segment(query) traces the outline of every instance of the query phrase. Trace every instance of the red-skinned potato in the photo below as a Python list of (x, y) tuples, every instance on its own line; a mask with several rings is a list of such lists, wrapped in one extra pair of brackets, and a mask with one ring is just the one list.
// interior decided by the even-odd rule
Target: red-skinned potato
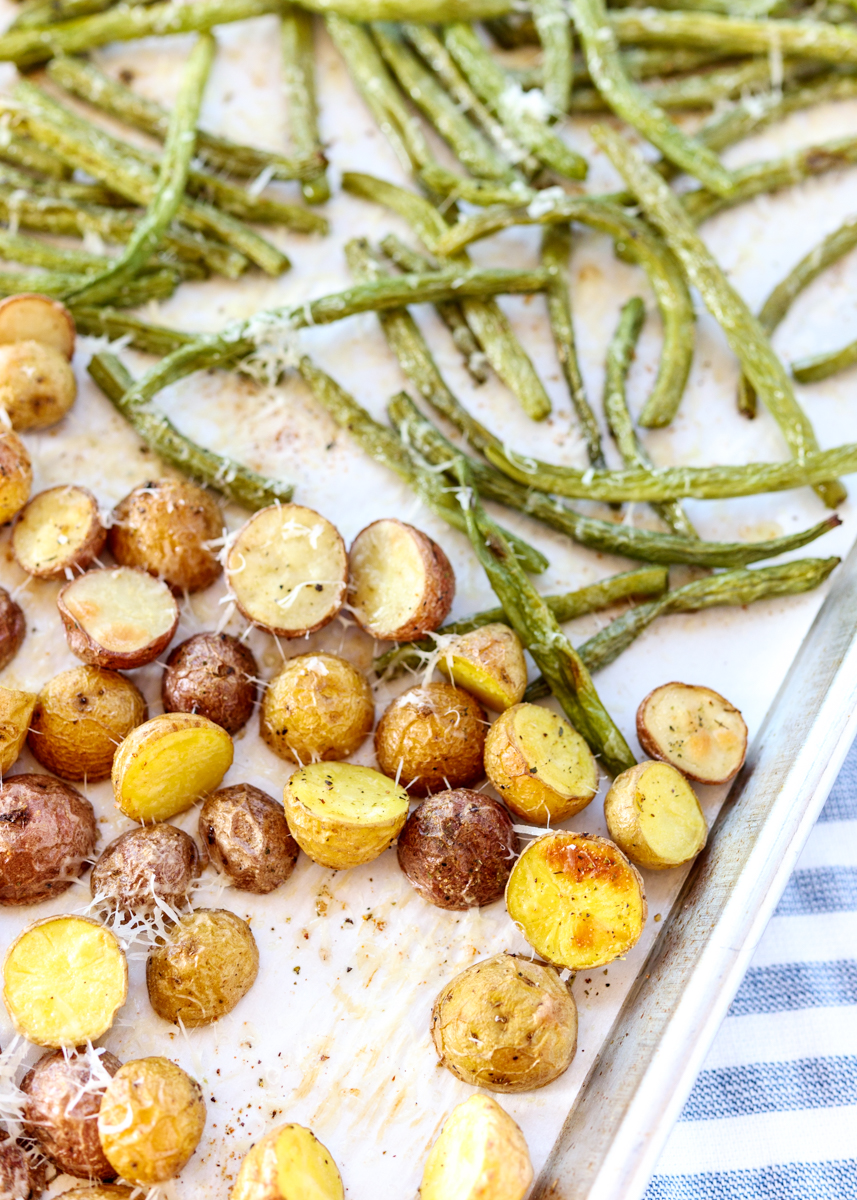
[(455, 576), (449, 560), (440, 546), (418, 529), (397, 519), (389, 518), (374, 522), (359, 533), (352, 544), (349, 554), (349, 592), (356, 620), (370, 635), (380, 640), (409, 640), (421, 637), (439, 627), (449, 613), (455, 593)]
[(225, 633), (205, 632), (193, 636), (171, 650), (162, 680), (162, 701), (166, 712), (198, 713), (219, 725), (232, 735), (236, 733), (249, 721), (255, 706), (259, 669), (252, 652), (236, 638)]
[(62, 894), (84, 870), (87, 862), (92, 858), (97, 838), (95, 815), (91, 803), (72, 787), (44, 774), (21, 774), (8, 777), (0, 785), (0, 905), (19, 905), (32, 904)]
[(90, 873), (90, 889), (92, 897), (125, 911), (154, 908), (159, 900), (176, 909), (183, 908), (188, 902), (190, 891), (201, 870), (201, 858), (197, 845), (190, 835), (170, 824), (163, 823), (129, 830), (112, 841), (103, 851)]
[(227, 877), (237, 889), (258, 894), (268, 894), (286, 881), (292, 873), (299, 854), (299, 848), (289, 829), (283, 806), (259, 789), (246, 783), (219, 790), (206, 798), (199, 814), (199, 835), (215, 868)]
[(37, 1141), (42, 1151), (59, 1171), (76, 1177), (102, 1181), (115, 1179), (116, 1173), (103, 1154), (98, 1136), (97, 1117), (106, 1084), (97, 1082), (103, 1072), (112, 1077), (122, 1065), (119, 1060), (107, 1050), (92, 1051), (92, 1059), (97, 1056), (98, 1076), (94, 1073), (91, 1056), (84, 1052), (55, 1050), (47, 1053), (27, 1072), (20, 1086), (25, 1095), (23, 1122), (25, 1131)]
[(0, 671), (14, 658), (23, 641), (26, 633), (26, 623), (23, 611), (4, 588), (0, 587)]
[(19, 566), (33, 576), (44, 579), (63, 578), (72, 570), (83, 571), (97, 558), (105, 543), (107, 532), (101, 521), (96, 498), (85, 488), (74, 485), (61, 485), (41, 492), (32, 498), (21, 513), (12, 533), (12, 549)]
[(125, 567), (90, 571), (66, 584), (59, 594), (57, 604), (71, 651), (89, 665), (119, 670), (140, 667), (156, 659), (169, 645), (178, 623), (178, 608), (174, 597), (166, 584), (143, 571)]

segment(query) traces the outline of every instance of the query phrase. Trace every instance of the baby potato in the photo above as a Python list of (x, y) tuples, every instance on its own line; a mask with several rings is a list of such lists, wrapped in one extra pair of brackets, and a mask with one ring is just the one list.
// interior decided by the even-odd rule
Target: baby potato
[(131, 669), (142, 666), (156, 659), (169, 645), (178, 623), (178, 609), (175, 599), (166, 584), (143, 571), (122, 567), (90, 571), (65, 584), (56, 600), (70, 650), (89, 665), (111, 669)]
[(29, 499), (32, 483), (32, 465), (27, 449), (16, 433), (0, 424), (0, 525), (7, 523), (22, 509)]
[(535, 951), (551, 963), (576, 971), (602, 966), (627, 953), (640, 938), (648, 914), (643, 883), (638, 871), (615, 844), (604, 838), (558, 831), (536, 839), (524, 850), (513, 868), (506, 891), (507, 912)]
[(442, 1064), (465, 1083), (499, 1092), (522, 1092), (541, 1088), (565, 1072), (574, 1057), (577, 1040), (577, 1011), (574, 998), (554, 967), (521, 956), (503, 953), (469, 966), (444, 987), (434, 1005), (431, 1023), (432, 1038)]
[(413, 796), (424, 796), (436, 789), (466, 787), (484, 778), (483, 755), (487, 722), (481, 705), (465, 691), (447, 683), (432, 683), (407, 689), (389, 705), (378, 724), (375, 734), (375, 750), (380, 769), (386, 774), (402, 781)]
[(205, 1125), (206, 1109), (199, 1084), (174, 1063), (162, 1057), (149, 1057), (126, 1063), (117, 1072), (106, 1089), (98, 1116), (98, 1130), (103, 1152), (117, 1174), (135, 1185), (149, 1185), (162, 1182), (179, 1173), (196, 1149)]
[(165, 711), (198, 713), (224, 728), (230, 734), (235, 734), (247, 723), (255, 707), (259, 669), (252, 652), (236, 638), (224, 633), (207, 632), (194, 635), (171, 650), (163, 676), (161, 693)]
[(343, 541), (337, 529), (314, 510), (296, 504), (278, 505), (259, 510), (240, 530), (227, 555), (226, 572), (238, 608), (248, 620), (278, 636), (286, 638), (302, 637), (327, 625), (340, 611), (346, 595), (347, 559)]
[(300, 769), (291, 775), (284, 789), (284, 803), (287, 820), (294, 838), (307, 855), (320, 864), (337, 870), (350, 868), (370, 861), (379, 856), (396, 838), (406, 821), (409, 805), (407, 792), (385, 776), (367, 767), (342, 763), (315, 763)]
[(242, 1162), (229, 1200), (343, 1200), (344, 1192), (340, 1174), (330, 1153), (307, 1128), (294, 1124), (284, 1124), (271, 1130), (253, 1146)]
[(420, 1200), (522, 1200), (534, 1177), (527, 1145), (520, 1128), (491, 1097), (474, 1094), (454, 1108), (429, 1153), (420, 1187)]
[[(97, 1117), (106, 1084), (97, 1082), (88, 1054), (75, 1051), (53, 1050), (47, 1053), (27, 1072), (20, 1086), (25, 1098), (22, 1117), (25, 1132), (35, 1139), (48, 1160), (62, 1173), (93, 1180), (113, 1180), (117, 1174), (105, 1157), (98, 1136)], [(120, 1060), (108, 1051), (100, 1051), (97, 1058), (102, 1071), (113, 1077), (121, 1066)]]
[(35, 694), (0, 687), (0, 777), (6, 775), (19, 756), (27, 736), (33, 711), (37, 698)]
[(73, 357), (76, 331), (74, 320), (69, 310), (60, 302), (47, 296), (34, 293), (22, 293), (6, 297), (0, 301), (0, 345), (31, 341), (52, 347), (70, 361)]
[(44, 1173), (35, 1166), (20, 1144), (8, 1138), (0, 1143), (0, 1200), (35, 1200), (43, 1194), (45, 1184)]
[(347, 661), (335, 655), (321, 653), (302, 655), (289, 660), (278, 675), (270, 682), (264, 694), (260, 714), (260, 726), (263, 739), (281, 757), (301, 765), (310, 762), (344, 759), (356, 751), (371, 731), (374, 719), (374, 705), (371, 689), (366, 679)]
[(13, 429), (17, 431), (41, 430), (55, 424), (64, 417), (76, 399), (77, 387), (73, 370), (66, 356), (52, 346), (31, 339), (0, 346), (0, 409), (6, 410)]
[(638, 738), (645, 753), (674, 767), (690, 780), (705, 784), (720, 784), (730, 781), (738, 772), (745, 761), (749, 732), (740, 711), (714, 690), (704, 687), (673, 682), (655, 689), (640, 703), (636, 719)]
[(130, 1200), (134, 1197), (139, 1195), (138, 1191), (124, 1185), (106, 1184), (102, 1183), (90, 1186), (77, 1187), (62, 1193), (63, 1200)]
[(96, 499), (85, 487), (62, 485), (42, 491), (30, 500), (20, 515), (12, 533), (12, 549), (19, 567), (37, 578), (50, 579), (65, 577), (72, 570), (84, 571), (97, 557), (105, 543), (107, 531), (101, 521)]
[[(22, 610), (5, 589), (0, 586), (0, 670), (6, 667), (14, 657), (23, 642), (26, 631), (26, 622)], [(0, 476), (2, 476), (2, 438), (0, 438)], [(0, 483), (0, 495), (2, 495), (2, 483)]]
[(408, 819), (398, 840), (397, 849), (399, 863), (408, 880), (425, 900), (442, 908), (458, 910), (489, 904), (502, 896), (517, 853), (517, 838), (508, 814), (499, 802), (478, 792), (460, 789), (436, 793), (418, 806)]
[(125, 955), (115, 935), (97, 921), (79, 916), (56, 916), (37, 921), (21, 933), (8, 950), (3, 968), (4, 980), (3, 998), (16, 1032), (35, 1044), (49, 1048), (72, 1048), (100, 1038), (112, 1025), (117, 1012), (127, 998), (128, 975)]
[(160, 479), (136, 488), (115, 507), (109, 537), (109, 548), (120, 565), (142, 569), (163, 580), (175, 591), (192, 593), (208, 587), (222, 573), (219, 558), (209, 544), (223, 535), (223, 519), (219, 506), (211, 495), (200, 487), (186, 480)]
[(166, 940), (151, 952), (147, 961), (146, 980), (150, 1001), (155, 1012), (165, 1020), (189, 1028), (211, 1024), (233, 1010), (254, 983), (258, 973), (259, 956), (257, 946), (249, 924), (228, 910), (200, 909), (184, 916), (171, 930)]
[(219, 790), (205, 799), (199, 815), (199, 835), (215, 868), (227, 876), (237, 889), (264, 895), (274, 890), (290, 877), (298, 857), (299, 847), (290, 832), (283, 807), (264, 792), (247, 783)]
[(349, 591), (356, 621), (370, 635), (380, 640), (409, 640), (421, 637), (439, 627), (449, 613), (455, 594), (455, 576), (449, 560), (439, 545), (418, 529), (396, 518), (378, 520), (365, 528), (356, 536), (349, 553)]
[(132, 819), (142, 823), (163, 821), (185, 810), (202, 797), (215, 790), (231, 765), (233, 757), (233, 741), (222, 728), (203, 716), (183, 713), (171, 713), (154, 718), (135, 728), (116, 750), (111, 774), (116, 806)]
[(487, 708), (501, 712), (519, 703), (523, 698), (527, 683), (527, 671), (522, 644), (514, 631), (502, 623), (493, 623), (453, 637), (445, 644), (437, 665), (439, 670), (453, 682), (474, 696)]
[(97, 837), (95, 815), (91, 803), (74, 789), (51, 776), (39, 774), (20, 774), (6, 778), (0, 785), (0, 906), (33, 904), (59, 895), (70, 887), (72, 881), (82, 873), (93, 854)]
[(561, 822), (578, 813), (592, 801), (598, 790), (598, 767), (587, 743), (563, 717), (546, 708), (530, 703), (522, 703), (506, 710), (489, 729), (485, 744), (485, 769), (489, 779), (513, 813), (531, 822), (542, 825)]
[(30, 751), (46, 769), (65, 779), (95, 781), (109, 778), (115, 753), (120, 742), (137, 726), (147, 719), (146, 701), (135, 684), (117, 672), (90, 666), (82, 665), (61, 673), (48, 682), (39, 694), (28, 740)]
[(703, 848), (707, 839), (707, 823), (695, 793), (684, 777), (675, 767), (663, 762), (643, 762), (617, 776), (605, 799), (605, 816), (610, 836), (631, 861), (645, 868), (657, 870), (678, 866), (693, 859)]
[(130, 830), (116, 838), (105, 849), (89, 874), (91, 895), (105, 901), (124, 911), (152, 908), (156, 905), (156, 897), (174, 909), (187, 905), (189, 892), (201, 869), (200, 853), (194, 839), (184, 831), (165, 823)]

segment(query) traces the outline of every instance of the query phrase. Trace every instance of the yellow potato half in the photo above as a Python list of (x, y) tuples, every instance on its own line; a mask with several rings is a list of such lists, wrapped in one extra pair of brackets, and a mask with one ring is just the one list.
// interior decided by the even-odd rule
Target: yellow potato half
[(31, 341), (49, 346), (61, 353), (68, 360), (72, 360), (75, 343), (75, 323), (70, 311), (60, 302), (47, 296), (33, 293), (23, 293), (6, 297), (0, 303), (0, 345)]
[(37, 698), (35, 694), (0, 687), (0, 777), (6, 774), (19, 756), (24, 744)]
[(707, 839), (707, 823), (695, 792), (681, 773), (674, 767), (662, 762), (643, 762), (620, 774), (615, 780), (605, 800), (605, 816), (611, 837), (630, 859), (641, 867), (657, 870), (678, 866), (694, 858), (703, 848)]
[(523, 698), (527, 682), (527, 671), (522, 644), (513, 630), (501, 623), (494, 623), (454, 637), (445, 646), (437, 668), (454, 683), (476, 697), (486, 708), (501, 712), (520, 702)]
[(474, 1095), (454, 1108), (429, 1153), (420, 1188), (420, 1200), (522, 1200), (534, 1177), (527, 1145), (520, 1128), (492, 1097)]
[(307, 855), (321, 865), (336, 869), (345, 869), (373, 860), (391, 844), (403, 827), (408, 815), (408, 793), (391, 779), (368, 767), (337, 762), (311, 764), (293, 773), (284, 789), (284, 807), (292, 835)]
[(529, 821), (542, 825), (561, 822), (578, 813), (592, 801), (598, 789), (598, 767), (586, 742), (565, 719), (547, 708), (532, 703), (522, 703), (506, 710), (488, 731), (485, 747), (485, 770), (490, 780), (512, 812)]
[(111, 774), (116, 804), (128, 817), (141, 823), (163, 821), (188, 808), (199, 799), (217, 789), (233, 760), (233, 743), (228, 733), (209, 719), (196, 714), (170, 713), (151, 719), (133, 730), (116, 751)]
[(33, 497), (21, 514), (12, 534), (12, 547), (16, 560), (23, 570), (39, 578), (62, 578), (73, 569), (81, 571), (88, 567), (102, 550), (107, 532), (101, 521), (96, 498), (86, 489), (79, 486), (64, 485), (48, 489)]
[(125, 1003), (128, 982), (126, 958), (116, 937), (96, 920), (76, 916), (57, 916), (36, 922), (19, 935), (8, 951), (4, 965), (4, 1001), (17, 1032), (33, 1043), (50, 1048), (75, 1047), (97, 1039), (111, 1027), (117, 1011)]
[(25, 445), (16, 433), (0, 424), (0, 526), (9, 521), (22, 509), (29, 499), (32, 482), (32, 464)]
[(646, 696), (637, 711), (637, 732), (642, 749), (650, 756), (672, 765), (693, 781), (706, 784), (725, 783), (734, 777), (744, 762), (748, 741), (748, 730), (740, 711), (720, 694), (710, 688), (673, 682), (655, 689)]
[(244, 1159), (230, 1195), (230, 1200), (343, 1200), (344, 1192), (341, 1177), (331, 1154), (309, 1129), (296, 1124), (285, 1124), (273, 1129), (256, 1143)]
[(648, 914), (641, 876), (618, 847), (607, 839), (559, 831), (534, 840), (523, 852), (512, 870), (506, 892), (507, 911), (531, 946), (547, 961), (575, 971), (601, 966), (628, 952), (640, 937)]

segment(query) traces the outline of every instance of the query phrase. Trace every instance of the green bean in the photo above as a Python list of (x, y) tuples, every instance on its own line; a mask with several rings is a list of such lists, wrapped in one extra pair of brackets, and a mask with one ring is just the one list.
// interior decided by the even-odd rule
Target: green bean
[[(645, 317), (645, 308), (641, 299), (634, 297), (623, 306), (618, 326), (608, 349), (603, 402), (606, 420), (626, 467), (639, 466), (652, 469), (654, 465), (638, 438), (628, 409), (626, 395), (626, 379)], [(674, 500), (663, 503), (654, 503), (652, 508), (674, 533), (691, 538), (699, 536), (679, 502)]]
[[(468, 463), (480, 493), (487, 498), (531, 517), (592, 550), (654, 563), (692, 565), (706, 568), (743, 566), (801, 548), (842, 524), (835, 513), (810, 529), (768, 541), (721, 543), (702, 541), (587, 517), (538, 492), (514, 482), (488, 464), (470, 459)], [(432, 465), (445, 468), (461, 454), (413, 404), (406, 396), (400, 396), (388, 406), (389, 414), (403, 441)], [(443, 413), (474, 443), (486, 448), (498, 440), (470, 417), (452, 411)]]
[(508, 11), (512, 0), (300, 0), (301, 6), (315, 12), (327, 13), (332, 12), (352, 20), (368, 21), (398, 21), (412, 20), (433, 23), (458, 20), (481, 20)]
[(506, 15), (487, 20), (486, 25), (493, 38), (502, 49), (512, 50), (520, 47), (539, 44), (539, 38), (532, 11), (514, 11)]
[[(536, 420), (546, 416), (551, 412), (550, 400), (531, 362), (497, 303), (464, 299), (462, 305), (467, 321), (495, 372), (518, 398), (525, 411)], [(405, 218), (430, 251), (434, 251), (448, 226), (438, 210), (421, 196), (368, 175), (348, 172), (343, 175), (342, 186), (346, 191), (390, 208)], [(467, 264), (467, 256), (459, 255), (453, 260)]]
[(56, 181), (65, 181), (72, 175), (71, 169), (60, 159), (52, 153), (44, 149), (37, 143), (27, 138), (14, 135), (8, 128), (0, 128), (0, 159)]
[[(789, 377), (760, 324), (725, 275), (695, 231), (678, 198), (656, 172), (649, 167), (621, 136), (603, 126), (592, 131), (594, 136), (639, 200), (647, 216), (661, 231), (667, 243), (680, 261), (689, 280), (698, 288), (706, 305), (721, 326), (744, 371), (776, 421), (798, 464), (809, 458), (819, 459), (818, 446), (811, 424), (798, 403)], [(832, 507), (844, 500), (847, 494), (841, 484), (829, 475), (823, 480), (817, 479), (817, 492), (828, 506)]]
[[(668, 586), (668, 572), (662, 567), (644, 567), (611, 577), (565, 594), (542, 596), (543, 600), (560, 624), (590, 613), (604, 610), (625, 599), (634, 600), (663, 594)], [(401, 643), (374, 660), (372, 665), (375, 675), (393, 678), (404, 670), (414, 670), (423, 664), (436, 647), (437, 641), (433, 635), (422, 640)], [(509, 624), (503, 607), (496, 607), (476, 613), (470, 617), (446, 625), (437, 631), (439, 636), (459, 635), (495, 623)]]
[(532, 0), (533, 17), (543, 52), (544, 95), (548, 103), (555, 112), (559, 114), (568, 112), (573, 83), (573, 66), (574, 60), (572, 30), (569, 14), (562, 0)]
[[(63, 88), (112, 116), (161, 140), (166, 137), (170, 115), (167, 109), (130, 89), (101, 71), (91, 62), (76, 58), (60, 57), (52, 60), (47, 67), (47, 74)], [(196, 134), (196, 157), (213, 169), (246, 178), (255, 178), (265, 170), (271, 178), (285, 180), (310, 178), (324, 160), (318, 149), (293, 159), (277, 153), (235, 143), (225, 138), (197, 129)]]
[(672, 162), (701, 181), (716, 194), (728, 196), (732, 188), (731, 176), (713, 152), (683, 133), (645, 91), (628, 78), (623, 69), (616, 36), (610, 24), (604, 0), (572, 0), (572, 10), (576, 28), (582, 40), (590, 73), (599, 91), (611, 109), (641, 133)]
[[(88, 274), (68, 271), (46, 271), (35, 273), (0, 272), (0, 295), (7, 296), (27, 292), (35, 292), (59, 298), (66, 296), (69, 292), (85, 286), (92, 277), (92, 271)], [(172, 295), (183, 277), (177, 268), (166, 267), (150, 271), (125, 284), (117, 291), (114, 302), (117, 307), (135, 307), (152, 299), (158, 300), (165, 299)]]
[(324, 165), (325, 161), (319, 128), (315, 72), (314, 28), (312, 16), (290, 4), (283, 13), (281, 38), (285, 89), (287, 93), (292, 144), (299, 156), (316, 160), (316, 168), (302, 183), (302, 195), (309, 204), (325, 203), (331, 196)]
[(183, 198), (195, 142), (195, 132), (204, 91), (216, 53), (216, 42), (212, 34), (202, 34), (195, 43), (183, 71), (178, 95), (171, 115), (155, 192), (149, 206), (119, 258), (104, 271), (80, 288), (71, 291), (63, 298), (84, 305), (106, 303), (138, 274), (143, 265), (159, 245), (166, 230), (177, 215)]
[(480, 99), (501, 121), (513, 139), (530, 151), (547, 166), (572, 179), (585, 179), (588, 167), (585, 159), (566, 145), (544, 122), (544, 113), (537, 115), (532, 109), (532, 101), (526, 100), (521, 89), (507, 78), (482, 45), (471, 26), (458, 22), (444, 26), (444, 44)]
[(434, 249), (440, 255), (454, 255), (471, 242), (516, 224), (562, 224), (579, 221), (613, 238), (618, 253), (625, 255), (645, 269), (664, 324), (664, 337), (658, 375), (641, 417), (642, 424), (668, 424), (679, 406), (692, 362), (695, 315), (690, 295), (679, 265), (671, 252), (649, 226), (631, 216), (619, 206), (604, 199), (566, 196), (562, 198), (549, 197), (536, 201), (528, 208), (498, 209), (460, 220), (434, 240)]
[(5, 163), (0, 165), (0, 186), (5, 185), (39, 196), (81, 201), (85, 204), (95, 204), (100, 206), (125, 208), (129, 207), (129, 202), (101, 184), (86, 184), (68, 180), (49, 179), (45, 180), (36, 178)]
[(795, 379), (802, 383), (818, 382), (846, 369), (857, 363), (857, 340), (835, 351), (805, 358), (794, 363), (792, 367), (792, 373)]
[(550, 272), (551, 280), (546, 295), (549, 319), (556, 352), (569, 392), (570, 398), (584, 438), (590, 463), (595, 467), (606, 468), (597, 420), (589, 404), (577, 355), (571, 304), (568, 266), (572, 248), (571, 229), (569, 224), (545, 226), (541, 246), (541, 265)]
[[(678, 49), (655, 48), (626, 48), (620, 51), (621, 61), (625, 72), (631, 79), (642, 80), (654, 77), (665, 78), (698, 71), (713, 64), (723, 64), (725, 56), (717, 51)], [(544, 81), (544, 73), (540, 62), (526, 67), (506, 67), (507, 73), (525, 88), (541, 87)], [(593, 83), (585, 59), (575, 57), (573, 68), (575, 88), (569, 110), (575, 109), (573, 97), (585, 90), (584, 85)], [(731, 63), (733, 69), (752, 61), (760, 65), (765, 62), (770, 74), (770, 59), (757, 58), (739, 63)]]
[(0, 229), (0, 258), (10, 262), (16, 262), (23, 265), (40, 267), (49, 271), (90, 274), (103, 270), (110, 262), (109, 258), (79, 250), (72, 250), (58, 247), (40, 240), (19, 234), (13, 234), (4, 229)]
[(17, 15), (7, 27), (8, 30), (39, 27), (102, 11), (112, 6), (116, 0), (26, 0), (18, 6)]
[[(443, 302), (435, 306), (438, 315), (449, 331), (455, 345), (462, 357), (466, 368), (476, 384), (485, 383), (488, 377), (485, 357), (467, 323), (460, 305), (450, 302)], [(413, 273), (437, 269), (438, 264), (408, 247), (393, 233), (382, 238), (381, 247), (387, 257), (403, 271)]]
[[(750, 570), (735, 570), (701, 579), (674, 590), (647, 604), (642, 604), (620, 616), (579, 647), (579, 655), (590, 671), (594, 672), (609, 665), (658, 617), (674, 613), (694, 611), (723, 606), (741, 606), (778, 596), (801, 594), (821, 585), (840, 562), (839, 558), (797, 560), (781, 565)], [(530, 682), (524, 698), (532, 702), (550, 695), (550, 689), (543, 677)]]
[(195, 340), (194, 335), (172, 330), (165, 327), (152, 325), (111, 307), (91, 307), (72, 304), (71, 309), (78, 333), (95, 337), (105, 337), (112, 342), (122, 338), (126, 344), (145, 353), (161, 356), (168, 355), (178, 348)]
[(498, 526), (487, 516), (472, 485), (466, 465), (459, 459), (457, 469), (462, 488), (459, 499), (466, 517), (471, 544), (511, 625), (549, 683), (551, 690), (574, 727), (585, 739), (606, 770), (614, 776), (634, 765), (635, 760), (625, 740), (602, 703), (584, 664), (561, 629), (551, 610), (539, 595), (516, 561), (509, 545)]
[(120, 361), (111, 354), (101, 353), (93, 356), (88, 366), (89, 373), (101, 389), (146, 445), (163, 459), (194, 479), (207, 485), (235, 503), (251, 510), (256, 510), (278, 502), (287, 503), (291, 498), (293, 490), (289, 484), (262, 476), (230, 459), (203, 448), (184, 435), (179, 433), (163, 413), (149, 406), (127, 405), (125, 398), (132, 389), (133, 380)]

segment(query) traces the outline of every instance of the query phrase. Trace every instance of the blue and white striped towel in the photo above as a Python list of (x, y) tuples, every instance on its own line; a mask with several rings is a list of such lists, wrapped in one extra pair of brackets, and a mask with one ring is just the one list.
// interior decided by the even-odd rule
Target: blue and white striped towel
[(662, 1155), (644, 1200), (857, 1200), (857, 747), (855, 743), (753, 959), (752, 963)]

